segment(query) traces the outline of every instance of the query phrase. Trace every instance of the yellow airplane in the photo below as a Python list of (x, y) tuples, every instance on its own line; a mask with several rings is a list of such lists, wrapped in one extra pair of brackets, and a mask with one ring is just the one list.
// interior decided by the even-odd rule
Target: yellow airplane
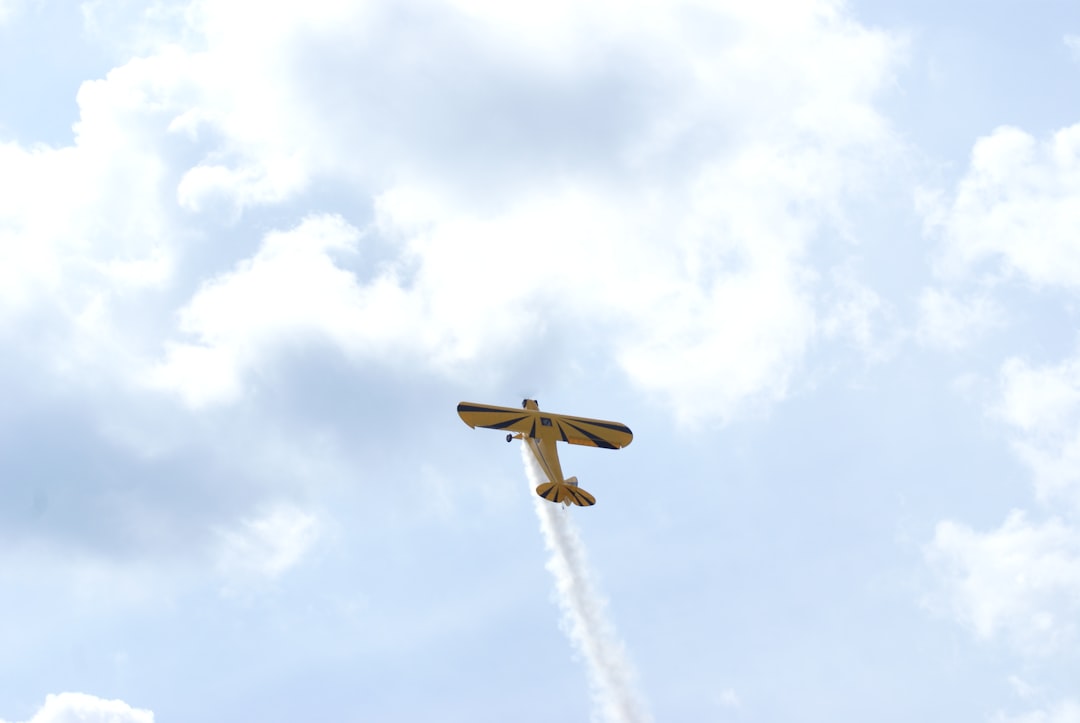
[(595, 497), (579, 487), (576, 476), (564, 480), (555, 443), (561, 441), (579, 445), (616, 449), (628, 446), (633, 439), (631, 429), (620, 423), (541, 412), (536, 400), (524, 399), (520, 409), (463, 402), (456, 408), (460, 417), (471, 428), (480, 427), (507, 430), (506, 441), (521, 439), (526, 443), (549, 481), (536, 487), (537, 494), (546, 500), (567, 505), (590, 506), (596, 503)]

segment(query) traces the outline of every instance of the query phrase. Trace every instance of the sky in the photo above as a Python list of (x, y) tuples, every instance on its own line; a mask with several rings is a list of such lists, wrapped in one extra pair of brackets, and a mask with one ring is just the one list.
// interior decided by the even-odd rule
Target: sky
[[(892, 3), (881, 0), (548, 0), (543, 3), (448, 0), (257, 2), (250, 0), (0, 0), (0, 722), (19, 723), (198, 721), (716, 721), (1080, 723), (1080, 6), (1066, 0)], [(599, 499), (592, 509), (550, 510), (532, 493), (518, 444), (461, 424), (454, 407), (463, 400), (514, 407), (527, 396), (551, 411), (625, 422), (636, 436), (625, 450), (562, 449), (562, 468)], [(613, 706), (595, 666), (612, 655), (633, 716)], [(576, 609), (565, 595), (574, 573), (587, 593)]]

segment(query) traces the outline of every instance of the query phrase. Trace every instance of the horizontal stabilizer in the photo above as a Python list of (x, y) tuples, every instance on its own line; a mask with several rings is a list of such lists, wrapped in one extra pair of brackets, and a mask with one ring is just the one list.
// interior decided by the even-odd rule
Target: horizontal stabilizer
[(557, 483), (547, 482), (536, 487), (536, 493), (544, 499), (554, 503), (561, 503), (565, 505), (590, 506), (595, 504), (596, 500), (592, 495), (574, 484)]

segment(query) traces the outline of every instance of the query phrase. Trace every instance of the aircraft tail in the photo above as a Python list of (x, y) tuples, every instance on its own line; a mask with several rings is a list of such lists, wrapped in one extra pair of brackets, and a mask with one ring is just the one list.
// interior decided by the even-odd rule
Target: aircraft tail
[(538, 485), (535, 492), (544, 499), (554, 503), (561, 503), (565, 505), (590, 506), (595, 504), (596, 500), (591, 494), (579, 487), (576, 477), (570, 477), (562, 483), (556, 483), (550, 482)]

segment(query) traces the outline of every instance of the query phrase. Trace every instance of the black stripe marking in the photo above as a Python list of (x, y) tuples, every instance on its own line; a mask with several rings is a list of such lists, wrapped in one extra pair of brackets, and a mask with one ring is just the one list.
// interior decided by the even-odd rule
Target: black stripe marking
[(595, 446), (610, 449), (617, 449), (618, 447), (598, 436), (573, 424), (569, 424), (572, 428), (578, 431), (592, 442)]
[(526, 417), (520, 417), (509, 420), (490, 424), (479, 424), (487, 428), (498, 429), (502, 429), (510, 427), (524, 420)]
[(631, 430), (626, 426), (618, 423), (611, 423), (585, 419), (581, 418), (565, 417), (569, 421), (587, 424), (630, 434), (632, 434)]
[(595, 504), (595, 499), (592, 495), (588, 493), (583, 490), (578, 490), (581, 496), (581, 506), (590, 506)]
[(519, 411), (511, 408), (505, 408), (494, 406), (483, 406), (464, 403), (459, 403), (457, 408), (459, 412), (471, 412), (494, 413), (520, 413)]

